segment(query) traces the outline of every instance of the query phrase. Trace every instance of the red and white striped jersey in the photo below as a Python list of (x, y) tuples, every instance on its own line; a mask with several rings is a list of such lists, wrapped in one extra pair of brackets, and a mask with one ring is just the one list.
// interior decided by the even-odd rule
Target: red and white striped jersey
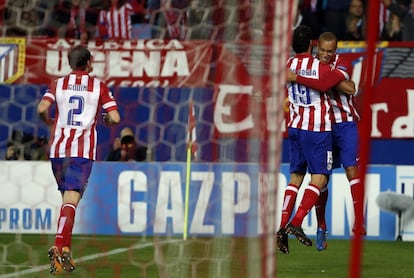
[(131, 3), (127, 2), (118, 9), (116, 5), (112, 5), (109, 10), (104, 10), (100, 12), (99, 19), (99, 25), (102, 27), (100, 32), (105, 33), (109, 39), (131, 39), (132, 26), (131, 19), (131, 15), (134, 14), (134, 9)]
[(97, 133), (96, 126), (99, 113), (101, 107), (107, 112), (118, 109), (117, 104), (110, 90), (103, 82), (96, 78), (89, 76), (87, 72), (81, 71), (74, 71), (68, 75), (60, 78), (54, 81), (45, 93), (42, 99), (56, 104), (55, 117), (54, 124), (52, 129), (49, 143), (50, 151), (50, 158), (78, 157), (96, 160)]
[[(330, 96), (331, 100), (332, 109), (334, 116), (334, 120), (333, 118), (334, 123), (357, 121), (360, 119), (359, 115), (355, 107), (355, 99), (353, 95), (342, 93), (334, 89), (333, 92)], [(338, 69), (343, 70), (350, 76), (352, 76), (352, 67), (350, 62), (343, 59), (337, 54), (333, 62), (333, 66)]]
[[(289, 82), (287, 85), (289, 103), (289, 111), (290, 115), (289, 120), (288, 127), (296, 128), (316, 132), (331, 131), (332, 127), (332, 115), (331, 106), (329, 98), (326, 94), (319, 91), (295, 82)], [(297, 74), (312, 79), (319, 79), (326, 74), (332, 71), (331, 65), (323, 64), (310, 54), (298, 54), (289, 59), (287, 64), (289, 68)], [(346, 77), (342, 71), (336, 70), (345, 80)], [(320, 82), (328, 82), (325, 80), (320, 80)]]

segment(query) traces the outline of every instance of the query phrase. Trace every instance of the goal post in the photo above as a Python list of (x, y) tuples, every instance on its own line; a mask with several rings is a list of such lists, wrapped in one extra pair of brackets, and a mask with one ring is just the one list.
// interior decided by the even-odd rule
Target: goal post
[[(371, 142), (370, 143), (372, 121), (370, 113), (370, 108), (373, 98), (374, 88), (376, 76), (375, 72), (377, 52), (377, 43), (379, 31), (379, 19), (380, 3), (377, 1), (368, 1), (367, 12), (367, 28), (366, 47), (366, 66), (365, 73), (361, 81), (361, 88), (363, 88), (362, 103), (362, 113), (361, 122), (359, 126), (360, 141), (359, 146), (360, 164), (359, 169), (360, 181), (365, 189), (360, 191), (359, 200), (365, 200), (365, 193), (367, 181), (367, 177)], [(361, 277), (362, 272), (363, 248), (363, 236), (360, 230), (364, 224), (364, 210), (365, 205), (360, 204), (356, 209), (355, 214), (355, 221), (357, 228), (351, 242), (349, 262), (349, 277), (353, 277), (357, 278)]]

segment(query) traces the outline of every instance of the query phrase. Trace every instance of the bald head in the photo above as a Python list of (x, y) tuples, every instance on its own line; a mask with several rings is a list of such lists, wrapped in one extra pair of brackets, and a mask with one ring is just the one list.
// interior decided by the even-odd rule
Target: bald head
[(336, 43), (337, 39), (337, 38), (335, 34), (331, 32), (325, 32), (321, 34), (318, 39), (318, 42), (325, 41), (335, 41)]

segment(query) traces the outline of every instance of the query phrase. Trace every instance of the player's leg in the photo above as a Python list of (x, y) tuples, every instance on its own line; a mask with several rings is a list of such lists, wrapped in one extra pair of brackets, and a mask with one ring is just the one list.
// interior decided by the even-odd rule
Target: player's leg
[(364, 210), (359, 206), (363, 206), (364, 201), (361, 199), (363, 188), (358, 175), (358, 130), (356, 122), (347, 122), (338, 124), (338, 128), (334, 128), (335, 138), (338, 138), (338, 145), (340, 152), (341, 163), (344, 166), (346, 175), (348, 180), (353, 201), (355, 220), (353, 232), (358, 229), (361, 233), (365, 235), (366, 231), (364, 223), (364, 216), (361, 212)]
[(61, 259), (62, 267), (65, 271), (72, 272), (75, 268), (75, 264), (72, 255), (71, 248), (71, 244), (72, 234), (74, 223), (77, 205), (81, 197), (79, 192), (75, 191), (65, 191), (63, 195), (63, 203), (61, 207), (60, 215), (58, 225), (58, 231), (56, 237), (57, 246), (61, 246)]
[(295, 205), (299, 189), (303, 181), (306, 171), (307, 166), (305, 157), (304, 157), (301, 146), (299, 145), (298, 138), (298, 129), (289, 129), (289, 139), (290, 161), (290, 174), (291, 172), (289, 183), (285, 190), (284, 194), (280, 225), (277, 234), (277, 243), (279, 251), (285, 254), (289, 253), (288, 242), (288, 235), (286, 231), (286, 227), (292, 215)]
[(302, 131), (299, 129), (289, 128), (288, 133), (289, 146), (290, 164), (290, 178), (289, 183), (285, 191), (284, 195), (282, 211), (280, 227), (283, 228), (287, 225), (292, 215), (293, 210), (296, 202), (297, 194), (305, 176), (307, 169), (307, 163), (305, 155), (303, 149), (301, 139), (301, 135)]
[(281, 219), (280, 227), (286, 227), (292, 215), (293, 211), (296, 201), (298, 192), (301, 185), (303, 181), (305, 174), (306, 173), (291, 173), (289, 184), (285, 190), (284, 194)]
[(66, 158), (64, 159), (52, 160), (52, 168), (55, 175), (61, 179), (58, 185), (59, 190), (63, 193), (63, 200), (58, 221), (58, 227), (55, 240), (55, 245), (61, 254), (61, 261), (62, 269), (69, 272), (73, 271), (75, 268), (75, 264), (72, 257), (71, 246), (72, 232), (76, 213), (76, 209), (86, 187), (87, 183), (92, 167), (93, 161), (81, 158)]
[[(51, 274), (56, 275), (60, 274), (62, 272), (61, 257), (61, 249), (59, 249), (57, 245), (56, 240), (57, 234), (55, 238), (55, 242), (54, 246), (50, 247), (48, 251), (48, 257), (50, 262), (50, 266), (49, 271)], [(64, 187), (64, 159), (57, 158), (52, 158), (51, 161), (52, 169), (55, 179), (57, 183), (58, 190), (62, 193), (64, 191), (62, 191)], [(58, 219), (58, 227), (60, 221)], [(59, 218), (60, 220), (60, 216), (59, 214)]]
[(327, 228), (326, 220), (325, 216), (326, 208), (329, 192), (328, 188), (327, 186), (320, 190), (320, 194), (318, 199), (315, 205), (315, 209), (317, 222), (318, 229), (322, 229), (326, 230)]
[(357, 174), (358, 170), (358, 166), (349, 166), (345, 168), (345, 169), (349, 183), (352, 197), (353, 201), (355, 220), (354, 225), (352, 231), (354, 233), (358, 232), (362, 234), (362, 235), (366, 235), (366, 230), (364, 222), (364, 214), (364, 209), (360, 207), (364, 205), (364, 200), (360, 197), (363, 196), (362, 192), (364, 188)]
[[(328, 245), (327, 244), (327, 235), (328, 233), (325, 214), (329, 193), (328, 185), (326, 187), (320, 190), (320, 195), (315, 206), (315, 212), (317, 221), (316, 242), (316, 248), (318, 251), (322, 251), (326, 249)], [(339, 149), (336, 145), (336, 141), (337, 143), (333, 132), (333, 150), (332, 154), (333, 160), (333, 165), (332, 169), (340, 168), (341, 166)], [(328, 183), (329, 181), (329, 175), (328, 177)]]
[(321, 188), (323, 188), (326, 186), (327, 180), (326, 176), (321, 174), (311, 174), (311, 181), (306, 188), (302, 199), (298, 209), (290, 224), (288, 224), (287, 228), (287, 232), (292, 234), (296, 236), (299, 241), (303, 244), (307, 246), (312, 246), (312, 242), (306, 235), (301, 227), (303, 220), (305, 217), (316, 203), (319, 197)]
[(306, 174), (292, 173), (289, 184), (285, 190), (282, 211), (281, 221), (279, 229), (277, 233), (277, 240), (278, 250), (282, 253), (287, 254), (289, 253), (288, 242), (288, 234), (286, 230), (287, 225), (293, 212), (296, 201), (298, 191), (301, 184), (305, 175)]
[(303, 231), (301, 227), (304, 218), (316, 203), (320, 194), (320, 190), (326, 187), (329, 175), (331, 174), (332, 168), (332, 138), (331, 132), (308, 132), (304, 131), (302, 138), (302, 146), (304, 146), (304, 154), (308, 163), (308, 168), (311, 175), (311, 180), (305, 191), (299, 207), (296, 213), (287, 228), (288, 233), (294, 234), (302, 244), (309, 246), (313, 244)]
[[(328, 245), (326, 239), (328, 234), (326, 220), (325, 216), (327, 203), (329, 194), (328, 186), (324, 187), (326, 188), (321, 189), (319, 198), (315, 206), (315, 211), (318, 225), (316, 233), (316, 247), (319, 252), (326, 249)], [(333, 160), (332, 169), (341, 168), (340, 151), (338, 145), (337, 147), (338, 138), (335, 137), (335, 128), (332, 133), (332, 154)], [(329, 175), (328, 177), (328, 183), (329, 181)]]
[(328, 245), (327, 244), (327, 239), (326, 241), (327, 233), (327, 227), (325, 215), (328, 197), (328, 186), (327, 186), (320, 190), (320, 194), (317, 201), (315, 205), (315, 210), (317, 222), (318, 226), (317, 225), (316, 240), (316, 247), (318, 251), (321, 251), (326, 249)]

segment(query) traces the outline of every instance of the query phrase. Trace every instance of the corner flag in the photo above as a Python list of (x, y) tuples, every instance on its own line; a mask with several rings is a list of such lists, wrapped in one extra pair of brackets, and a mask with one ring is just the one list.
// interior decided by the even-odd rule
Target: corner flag
[(196, 132), (195, 125), (195, 112), (192, 99), (191, 98), (189, 105), (188, 127), (187, 142), (187, 158), (186, 173), (185, 196), (184, 219), (183, 235), (183, 239), (186, 240), (188, 235), (188, 231), (189, 197), (190, 188), (191, 172), (191, 165), (192, 157), (196, 158), (197, 154)]
[(195, 119), (195, 111), (192, 100), (190, 100), (189, 107), (188, 127), (187, 142), (187, 148), (191, 148), (191, 152), (194, 158), (198, 157), (197, 156), (197, 150), (198, 148), (196, 140), (196, 136)]

